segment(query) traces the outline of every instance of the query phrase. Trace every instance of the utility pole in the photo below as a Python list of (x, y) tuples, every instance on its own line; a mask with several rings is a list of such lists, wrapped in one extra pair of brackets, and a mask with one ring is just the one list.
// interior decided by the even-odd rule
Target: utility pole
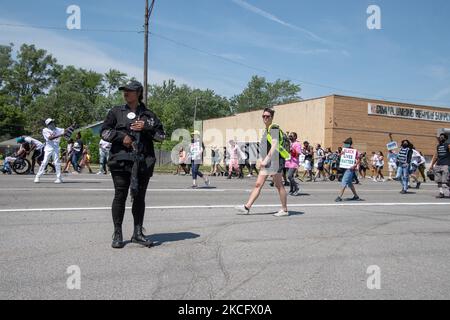
[(147, 105), (147, 87), (148, 67), (148, 29), (149, 15), (148, 0), (146, 0), (145, 13), (144, 34), (144, 86), (144, 93), (143, 91), (144, 99), (144, 104)]
[(198, 98), (197, 96), (196, 99), (194, 111), (194, 127), (195, 129), (196, 114), (197, 112)]
[(144, 101), (145, 105), (147, 105), (148, 83), (148, 49), (149, 19), (152, 13), (155, 1), (156, 0), (152, 0), (150, 7), (149, 8), (148, 2), (150, 1), (146, 0), (145, 13), (144, 34), (144, 85), (143, 83), (144, 89), (143, 95), (144, 97)]

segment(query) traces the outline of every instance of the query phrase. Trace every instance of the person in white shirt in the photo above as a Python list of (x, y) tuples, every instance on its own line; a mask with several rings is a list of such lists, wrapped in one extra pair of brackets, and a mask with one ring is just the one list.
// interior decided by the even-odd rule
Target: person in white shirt
[(371, 179), (375, 179), (376, 177), (375, 173), (377, 173), (377, 169), (378, 155), (374, 152), (372, 152), (371, 162), (372, 160), (371, 167), (371, 172), (372, 174)]
[(54, 119), (48, 118), (45, 122), (46, 128), (43, 129), (42, 133), (45, 140), (46, 141), (44, 149), (45, 155), (34, 181), (36, 183), (40, 183), (40, 178), (44, 173), (46, 167), (51, 157), (53, 157), (54, 165), (55, 165), (57, 180), (56, 178), (55, 183), (62, 183), (61, 174), (61, 166), (59, 158), (59, 148), (60, 138), (64, 135), (65, 131), (64, 129), (56, 127)]
[(384, 159), (384, 155), (382, 151), (379, 151), (377, 155), (376, 162), (376, 167), (377, 175), (374, 179), (375, 182), (385, 182), (385, 179), (383, 174), (382, 171), (384, 168), (384, 163), (385, 165)]
[(189, 150), (189, 154), (191, 159), (192, 169), (192, 177), (193, 179), (192, 188), (197, 188), (197, 177), (201, 177), (203, 179), (206, 186), (209, 186), (210, 182), (207, 176), (202, 173), (199, 169), (203, 161), (203, 144), (200, 139), (200, 135), (201, 135), (199, 131), (195, 130), (193, 133), (193, 138), (191, 142)]
[(413, 151), (411, 160), (410, 171), (410, 176), (413, 181), (416, 182), (416, 189), (420, 189), (421, 182), (419, 182), (419, 180), (417, 176), (417, 172), (419, 168), (419, 166), (425, 164), (425, 159), (413, 146)]
[(111, 147), (111, 143), (101, 139), (99, 143), (99, 156), (100, 170), (97, 174), (107, 174), (107, 167), (106, 165), (109, 158), (109, 154)]

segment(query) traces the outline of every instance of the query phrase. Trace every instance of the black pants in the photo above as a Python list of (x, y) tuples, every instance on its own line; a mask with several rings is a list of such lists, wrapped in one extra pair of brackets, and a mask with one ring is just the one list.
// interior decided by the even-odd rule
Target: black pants
[[(115, 195), (112, 204), (112, 216), (115, 227), (121, 227), (124, 217), (127, 198), (131, 180), (131, 172), (123, 172), (111, 171), (115, 190)], [(139, 181), (139, 191), (132, 204), (132, 212), (135, 226), (142, 226), (143, 224), (145, 209), (145, 197), (147, 188), (151, 175), (148, 171), (147, 173), (140, 173), (138, 177)]]
[(34, 173), (34, 169), (35, 167), (36, 161), (41, 162), (43, 161), (44, 157), (44, 152), (43, 148), (39, 149), (35, 149), (33, 152), (32, 156), (31, 173)]
[(290, 183), (290, 192), (294, 192), (300, 189), (296, 181), (294, 176), (297, 169), (293, 168), (289, 168), (288, 173), (288, 179)]

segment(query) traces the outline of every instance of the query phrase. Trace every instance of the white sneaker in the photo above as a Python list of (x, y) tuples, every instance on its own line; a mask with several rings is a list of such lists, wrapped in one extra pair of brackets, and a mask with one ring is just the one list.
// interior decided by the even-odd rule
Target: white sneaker
[(287, 211), (285, 211), (281, 209), (281, 210), (279, 211), (275, 214), (273, 215), (277, 217), (282, 217), (289, 216), (289, 212)]
[(210, 181), (209, 178), (206, 178), (205, 181), (205, 185), (208, 186), (210, 185)]
[(249, 174), (245, 177), (253, 177), (253, 175)]
[(56, 184), (60, 184), (63, 183), (62, 179), (57, 179), (53, 182)]
[(250, 214), (250, 210), (245, 207), (245, 205), (239, 205), (241, 206), (236, 206), (235, 209), (239, 212), (236, 214), (241, 215), (248, 215)]
[(34, 183), (40, 183), (40, 180), (37, 176), (34, 180)]

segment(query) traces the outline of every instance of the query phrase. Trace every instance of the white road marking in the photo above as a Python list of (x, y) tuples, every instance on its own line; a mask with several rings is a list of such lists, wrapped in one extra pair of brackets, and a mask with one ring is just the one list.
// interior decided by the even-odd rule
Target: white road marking
[[(0, 188), (0, 193), (2, 190), (9, 191), (46, 191), (50, 190), (55, 191), (62, 190), (66, 191), (69, 190), (72, 192), (93, 192), (98, 191), (111, 192), (115, 190), (112, 188), (85, 188), (77, 189), (79, 188), (59, 187), (37, 187), (31, 186), (27, 188)], [(200, 187), (196, 189), (187, 188), (148, 188), (147, 191), (150, 192), (251, 192), (253, 189), (241, 189), (237, 188), (225, 189), (215, 189), (213, 185), (212, 188), (208, 188)], [(400, 189), (394, 189), (374, 190), (358, 188), (358, 192), (363, 194), (368, 193), (398, 193)], [(316, 193), (329, 193), (337, 190), (331, 188), (329, 189), (312, 189), (302, 190), (301, 193), (313, 194)], [(409, 189), (415, 192), (424, 193), (435, 193), (438, 192), (434, 189)], [(264, 188), (261, 192), (274, 192), (274, 189)]]
[[(299, 208), (322, 207), (377, 207), (414, 206), (450, 206), (450, 202), (430, 202), (410, 203), (412, 202), (404, 203), (375, 203), (353, 202), (347, 203), (329, 203), (301, 204), (289, 204), (288, 208)], [(40, 212), (73, 211), (88, 211), (111, 210), (111, 207), (82, 207), (78, 208), (35, 208), (13, 209), (1, 209), (0, 212)], [(149, 206), (145, 208), (148, 209), (161, 210), (168, 209), (178, 210), (187, 209), (224, 209), (235, 208), (237, 205), (199, 205), (197, 206)], [(254, 205), (253, 208), (265, 208), (280, 207), (280, 204), (268, 204), (264, 205)], [(131, 209), (131, 207), (126, 207), (126, 209)]]

